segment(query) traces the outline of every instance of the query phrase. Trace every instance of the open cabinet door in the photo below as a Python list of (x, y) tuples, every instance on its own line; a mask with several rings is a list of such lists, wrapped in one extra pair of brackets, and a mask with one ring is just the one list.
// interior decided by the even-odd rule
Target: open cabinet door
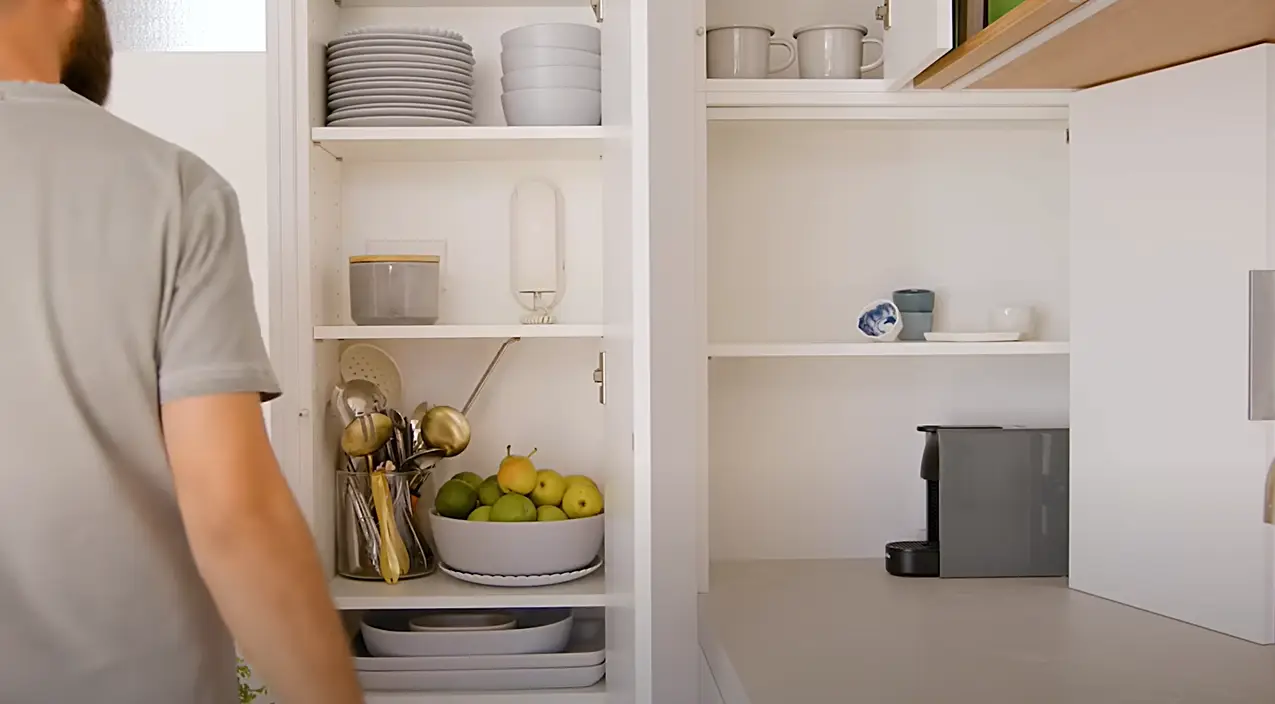
[(651, 608), (649, 374), (649, 332), (646, 292), (648, 288), (647, 145), (645, 58), (645, 0), (609, 0), (604, 3), (603, 40), (603, 122), (606, 135), (603, 154), (604, 262), (604, 354), (600, 395), (605, 407), (605, 556), (608, 599), (607, 618), (607, 699), (618, 704), (651, 704)]
[(1070, 585), (1076, 589), (1258, 643), (1275, 642), (1275, 528), (1262, 522), (1265, 476), (1272, 457), (1271, 423), (1249, 421), (1249, 270), (1273, 268), (1275, 224), (1269, 204), (1275, 191), (1275, 126), (1270, 68), (1275, 67), (1275, 50), (1259, 46), (1080, 92), (1071, 102), (1071, 430)]
[(890, 82), (890, 90), (899, 90), (908, 86), (916, 75), (953, 48), (953, 9), (951, 0), (882, 0), (877, 13), (884, 26), (884, 78)]

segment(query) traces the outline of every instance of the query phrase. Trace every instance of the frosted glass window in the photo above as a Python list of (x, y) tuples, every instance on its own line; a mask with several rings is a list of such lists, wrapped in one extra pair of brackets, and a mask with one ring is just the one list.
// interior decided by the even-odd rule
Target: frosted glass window
[(266, 0), (105, 0), (116, 51), (174, 51), (253, 52), (266, 50)]

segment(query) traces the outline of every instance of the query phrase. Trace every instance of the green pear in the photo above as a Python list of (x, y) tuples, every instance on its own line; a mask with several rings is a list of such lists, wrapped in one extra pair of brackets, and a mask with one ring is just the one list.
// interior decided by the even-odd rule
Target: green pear
[(506, 493), (501, 488), (495, 476), (491, 476), (482, 482), (477, 491), (480, 503), (485, 506), (490, 506), (494, 505), (498, 499)]
[(525, 522), (536, 521), (538, 516), (536, 508), (530, 499), (520, 494), (512, 493), (503, 496), (491, 507), (490, 520), (494, 522)]
[(542, 505), (537, 510), (537, 520), (541, 522), (568, 520), (567, 516), (563, 510), (556, 506), (548, 505)]
[(491, 521), (490, 517), (492, 510), (491, 506), (487, 506), (483, 505), (473, 510), (469, 515), (467, 520), (472, 521)]
[(468, 484), (476, 490), (478, 489), (483, 481), (482, 477), (473, 472), (466, 471), (457, 474), (451, 479), (462, 481)]

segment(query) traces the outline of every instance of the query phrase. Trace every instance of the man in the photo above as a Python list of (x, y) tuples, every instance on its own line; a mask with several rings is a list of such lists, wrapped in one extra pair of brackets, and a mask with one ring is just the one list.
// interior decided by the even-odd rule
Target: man
[(258, 329), (237, 200), (228, 184), (199, 159), (110, 116), (100, 107), (109, 93), (111, 49), (102, 0), (0, 0), (0, 303), (4, 311), (0, 344), (0, 699), (3, 704), (232, 704), (236, 701), (235, 652), (227, 626), (281, 704), (351, 704), (362, 700), (310, 534), (272, 455), (258, 404), (279, 394)]

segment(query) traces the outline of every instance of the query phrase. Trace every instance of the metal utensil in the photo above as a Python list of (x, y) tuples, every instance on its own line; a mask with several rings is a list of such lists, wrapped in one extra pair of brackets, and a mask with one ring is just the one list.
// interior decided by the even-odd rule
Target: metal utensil
[(471, 428), (466, 416), (472, 408), (494, 369), (508, 347), (522, 338), (513, 337), (504, 341), (480, 378), (463, 408), (459, 410), (449, 406), (437, 406), (430, 408), (425, 412), (422, 423), (422, 430), (426, 447), (442, 449), (445, 457), (453, 457), (466, 450), (471, 438)]
[(371, 413), (366, 415), (359, 416), (346, 426), (341, 435), (341, 449), (347, 454), (353, 457), (366, 457), (372, 455), (382, 448), (392, 438), (393, 422), (389, 417), (381, 413)]
[(341, 399), (354, 417), (368, 414), (385, 412), (388, 407), (386, 395), (375, 383), (362, 379), (353, 379), (341, 384)]
[(445, 457), (453, 457), (466, 450), (471, 438), (471, 429), (467, 419), (462, 412), (448, 406), (435, 406), (428, 411), (424, 419), (423, 430), (427, 446), (442, 450)]
[(406, 567), (400, 559), (399, 546), (395, 541), (397, 531), (393, 515), (388, 481), (383, 471), (376, 470), (371, 473), (372, 492), (375, 510), (379, 526), (381, 546), (379, 560), (380, 573), (386, 583), (395, 584)]

